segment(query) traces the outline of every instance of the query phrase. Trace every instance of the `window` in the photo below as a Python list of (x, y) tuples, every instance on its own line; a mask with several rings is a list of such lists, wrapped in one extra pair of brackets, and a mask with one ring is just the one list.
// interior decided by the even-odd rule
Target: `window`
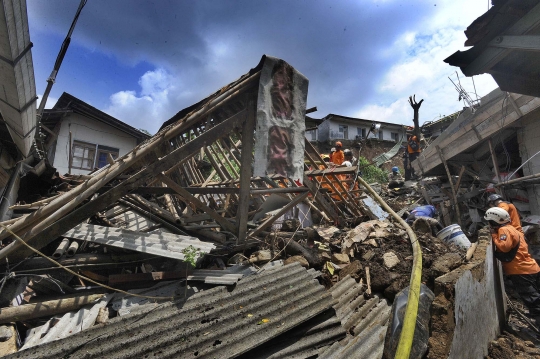
[(118, 158), (119, 154), (119, 149), (114, 148), (100, 145), (98, 145), (98, 151), (97, 160), (98, 168), (102, 168), (108, 164), (107, 159), (108, 154), (111, 154), (112, 158), (114, 159)]
[(96, 147), (95, 145), (79, 141), (74, 141), (72, 149), (72, 163), (71, 167), (75, 169), (92, 170), (94, 166), (95, 153)]
[(365, 128), (357, 127), (357, 136), (360, 138), (365, 138), (366, 134), (366, 130)]
[(396, 142), (398, 142), (399, 138), (398, 139), (399, 134), (394, 132), (391, 133), (391, 138)]
[(381, 128), (379, 131), (379, 139), (382, 140), (383, 140), (383, 132)]
[(73, 141), (71, 167), (75, 169), (89, 170), (90, 171), (96, 167), (101, 168), (108, 164), (107, 159), (108, 154), (111, 154), (112, 158), (115, 159), (119, 157), (119, 149), (101, 145), (97, 145), (79, 141)]
[(339, 125), (339, 133), (342, 134), (342, 138), (344, 139), (348, 139), (348, 126), (344, 125)]

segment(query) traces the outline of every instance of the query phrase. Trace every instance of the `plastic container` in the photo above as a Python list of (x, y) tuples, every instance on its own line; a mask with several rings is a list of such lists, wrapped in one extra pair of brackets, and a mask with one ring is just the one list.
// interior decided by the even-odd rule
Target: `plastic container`
[(436, 234), (437, 238), (449, 244), (453, 244), (458, 246), (464, 249), (468, 249), (471, 245), (471, 243), (458, 224), (454, 224), (444, 228)]
[[(425, 285), (421, 283), (418, 311), (411, 351), (409, 359), (422, 359), (428, 349), (430, 313), (432, 303), (435, 297), (434, 293)], [(407, 287), (396, 295), (392, 308), (390, 320), (385, 339), (383, 355), (383, 359), (394, 359), (396, 350), (398, 345), (402, 329), (405, 311), (408, 299), (409, 287)]]

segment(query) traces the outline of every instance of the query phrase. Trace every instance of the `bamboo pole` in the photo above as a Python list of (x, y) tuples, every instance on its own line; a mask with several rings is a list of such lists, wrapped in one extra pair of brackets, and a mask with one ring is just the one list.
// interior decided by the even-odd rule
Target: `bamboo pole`
[(66, 298), (53, 300), (37, 303), (27, 304), (14, 307), (9, 307), (1, 308), (0, 313), (0, 324), (18, 321), (23, 321), (42, 317), (46, 316), (50, 316), (61, 313), (65, 313), (79, 308), (96, 301), (104, 296), (104, 294), (94, 294), (92, 295), (84, 295), (71, 298)]
[(10, 210), (31, 209), (38, 208), (45, 204), (49, 203), (50, 202), (56, 198), (60, 196), (60, 193), (56, 195), (48, 198), (46, 198), (42, 200), (27, 204), (16, 204), (9, 207)]

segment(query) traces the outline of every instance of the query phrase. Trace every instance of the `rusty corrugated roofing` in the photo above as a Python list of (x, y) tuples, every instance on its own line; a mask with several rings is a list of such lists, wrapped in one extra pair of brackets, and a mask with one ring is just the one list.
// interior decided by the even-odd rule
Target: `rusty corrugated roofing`
[[(148, 358), (152, 357), (167, 358), (233, 358), (295, 327), (331, 307), (332, 303), (331, 295), (303, 268), (298, 264), (293, 264), (245, 278), (231, 291), (228, 287), (219, 287), (198, 293), (185, 301), (168, 302), (147, 313), (112, 319), (107, 325), (99, 325), (66, 339), (28, 349), (20, 353), (15, 353), (7, 358), (59, 358), (63, 357), (76, 358)], [(269, 319), (263, 324), (262, 319)]]

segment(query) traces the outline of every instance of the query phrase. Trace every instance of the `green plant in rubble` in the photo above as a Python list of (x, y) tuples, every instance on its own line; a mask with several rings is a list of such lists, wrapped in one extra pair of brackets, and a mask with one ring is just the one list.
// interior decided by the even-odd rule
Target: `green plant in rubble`
[(382, 169), (374, 165), (370, 164), (368, 160), (363, 157), (359, 157), (359, 166), (362, 178), (369, 183), (375, 183), (373, 182), (382, 183), (386, 183), (388, 180), (388, 174)]
[(200, 250), (200, 248), (196, 248), (191, 245), (181, 250), (184, 255), (184, 261), (186, 264), (186, 268), (185, 272), (186, 276), (186, 284), (184, 294), (184, 300), (187, 296), (187, 292), (188, 284), (187, 286), (188, 268), (188, 264), (195, 268), (196, 264), (196, 261), (199, 256), (203, 256), (205, 253)]
[(193, 267), (197, 266), (196, 265), (196, 259), (200, 256), (204, 255), (206, 253), (202, 252), (199, 248), (196, 248), (191, 245), (181, 250), (184, 255), (184, 262), (188, 263)]

